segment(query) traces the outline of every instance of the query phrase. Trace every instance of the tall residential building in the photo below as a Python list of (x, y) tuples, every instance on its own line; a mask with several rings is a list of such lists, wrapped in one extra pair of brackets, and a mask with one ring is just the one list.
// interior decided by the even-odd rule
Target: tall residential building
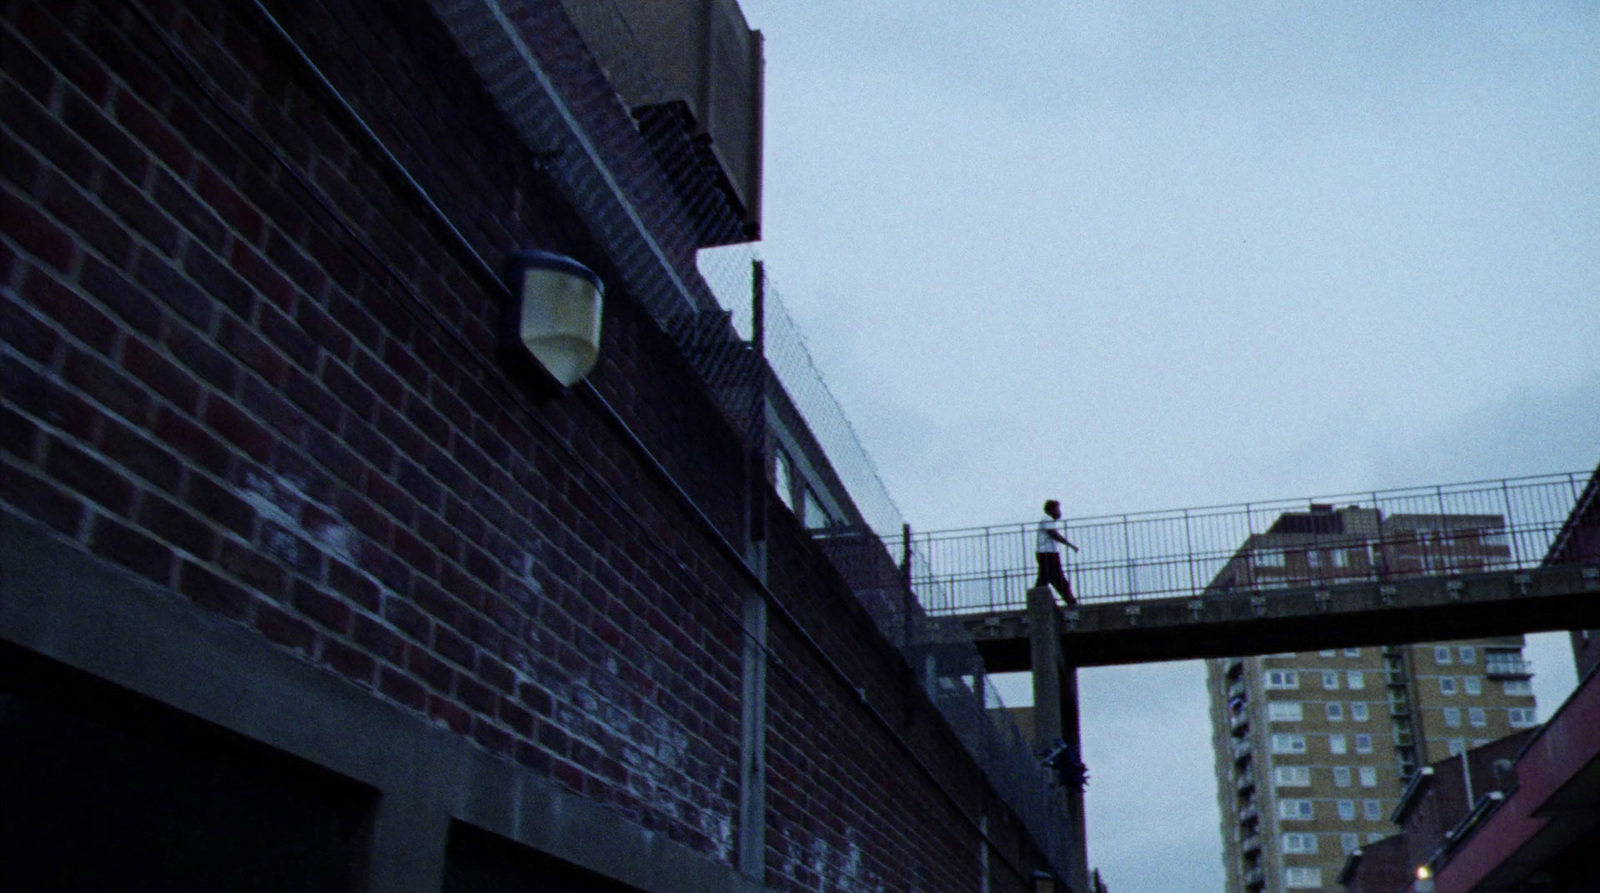
[[(1448, 642), (1390, 645), (1209, 660), (1208, 679), (1228, 892), (1340, 890), (1336, 878), (1349, 852), (1396, 832), (1390, 819), (1405, 784), (1418, 767), (1537, 723), (1522, 636)], [(1213, 582), (1210, 592), (1306, 585), (1317, 582), (1488, 570), (1511, 560), (1502, 519), (1496, 515), (1384, 515), (1375, 509), (1316, 506), (1309, 512), (1283, 514), (1265, 534), (1252, 535)]]

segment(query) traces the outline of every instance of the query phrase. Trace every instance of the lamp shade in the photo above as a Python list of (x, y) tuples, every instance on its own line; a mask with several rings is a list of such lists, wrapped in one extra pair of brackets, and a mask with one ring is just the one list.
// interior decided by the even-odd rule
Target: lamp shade
[(603, 293), (604, 288), (599, 276), (582, 264), (566, 256), (538, 250), (524, 250), (511, 253), (505, 261), (505, 279), (516, 303), (514, 316), (517, 338), (526, 349), (562, 387), (569, 387), (581, 380), (595, 365), (599, 351)]

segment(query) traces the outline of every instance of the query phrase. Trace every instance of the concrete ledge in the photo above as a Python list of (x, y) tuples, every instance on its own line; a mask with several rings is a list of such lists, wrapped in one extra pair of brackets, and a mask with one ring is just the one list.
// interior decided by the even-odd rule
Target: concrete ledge
[(380, 795), (372, 842), (371, 890), (437, 893), (442, 884), (446, 838), (451, 821), (460, 821), (651, 893), (750, 893), (763, 889), (734, 870), (560, 788), (545, 777), (496, 756), (338, 676), (279, 649), (249, 629), (206, 612), (181, 597), (117, 569), (27, 521), (0, 511), (0, 638), (374, 788)]

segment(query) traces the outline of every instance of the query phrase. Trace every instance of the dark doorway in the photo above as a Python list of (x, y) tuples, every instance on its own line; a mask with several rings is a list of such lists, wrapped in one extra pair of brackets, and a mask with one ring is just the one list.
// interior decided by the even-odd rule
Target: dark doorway
[(244, 893), (348, 893), (361, 882), (374, 793), (331, 773), (160, 704), (0, 642), (0, 888), (38, 893), (89, 891), (240, 891)]

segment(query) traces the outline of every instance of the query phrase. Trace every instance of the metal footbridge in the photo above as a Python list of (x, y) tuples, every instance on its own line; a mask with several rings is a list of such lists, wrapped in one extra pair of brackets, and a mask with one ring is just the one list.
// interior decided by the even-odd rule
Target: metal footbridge
[[(1076, 672), (1079, 667), (1495, 636), (1539, 631), (1600, 628), (1600, 496), (1596, 473), (1565, 474), (1067, 520), (1067, 535), (1080, 549), (1066, 564), (1078, 604), (1061, 606), (1048, 588), (1035, 587), (1034, 523), (882, 536), (851, 527), (820, 528), (814, 536), (861, 606), (906, 657), (914, 678), (1075, 890), (1088, 889), (1081, 782), (1046, 777), (1039, 754), (1068, 754), (1051, 772), (1077, 760), (1079, 736)], [(1031, 670), (1034, 707), (1031, 734), (1025, 738), (1003, 707), (989, 673)]]
[[(1070, 554), (1067, 570), (1079, 604), (1058, 608), (1062, 659), (1079, 667), (1600, 627), (1600, 505), (1593, 473), (1565, 473), (1501, 480), (1068, 520), (1068, 536), (1082, 551)], [(1028, 593), (1035, 579), (1033, 523), (912, 534), (905, 531), (902, 548), (926, 626), (924, 643), (965, 640), (976, 644), (988, 673), (1030, 669)]]

